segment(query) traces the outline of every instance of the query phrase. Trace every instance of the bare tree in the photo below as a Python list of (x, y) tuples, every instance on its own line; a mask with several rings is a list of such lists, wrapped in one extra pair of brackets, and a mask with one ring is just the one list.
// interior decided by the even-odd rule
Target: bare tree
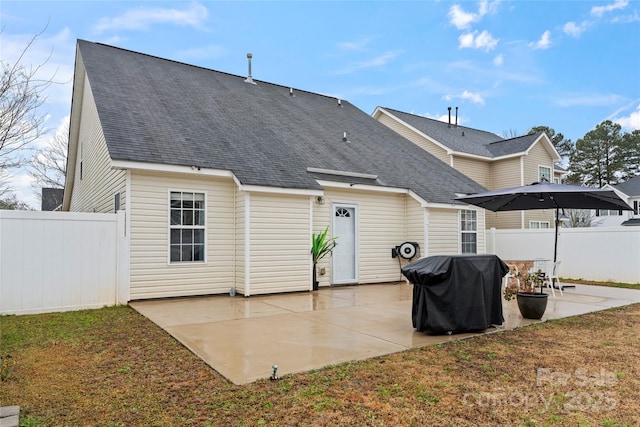
[(0, 58), (2, 70), (0, 85), (0, 170), (6, 174), (10, 169), (22, 166), (27, 160), (23, 154), (28, 145), (43, 135), (46, 131), (44, 125), (45, 117), (39, 110), (46, 99), (45, 92), (52, 83), (55, 75), (46, 80), (40, 79), (36, 76), (46, 64), (49, 58), (39, 65), (34, 66), (22, 64), (26, 54), (36, 40), (45, 30), (32, 37), (13, 64)]
[(515, 129), (511, 128), (507, 130), (503, 130), (502, 134), (500, 135), (505, 139), (511, 139), (520, 136), (520, 134), (517, 129)]
[(596, 216), (593, 210), (583, 209), (566, 209), (564, 211), (565, 221), (563, 221), (565, 226), (571, 228), (576, 228), (593, 227), (599, 225), (602, 221), (595, 221)]
[(0, 209), (5, 210), (33, 210), (29, 205), (24, 202), (16, 200), (18, 199), (14, 192), (5, 197), (0, 200)]
[(30, 175), (33, 179), (31, 186), (37, 198), (41, 201), (42, 193), (42, 188), (64, 188), (65, 183), (67, 151), (69, 130), (69, 122), (65, 121), (64, 125), (60, 127), (56, 133), (50, 140), (49, 144), (37, 151), (30, 161)]

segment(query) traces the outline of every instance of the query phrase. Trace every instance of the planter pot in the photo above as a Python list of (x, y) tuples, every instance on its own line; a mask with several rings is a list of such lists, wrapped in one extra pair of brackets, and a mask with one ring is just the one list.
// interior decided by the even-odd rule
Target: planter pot
[(531, 294), (527, 293), (517, 293), (517, 301), (520, 312), (523, 318), (530, 319), (541, 319), (546, 309), (548, 298), (548, 294), (544, 293), (535, 293)]

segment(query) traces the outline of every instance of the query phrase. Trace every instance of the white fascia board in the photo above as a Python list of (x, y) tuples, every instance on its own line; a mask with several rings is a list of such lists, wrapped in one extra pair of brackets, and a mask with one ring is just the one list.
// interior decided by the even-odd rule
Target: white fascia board
[(456, 153), (448, 147), (414, 127), (403, 121), (394, 115), (383, 108), (378, 107), (374, 113), (374, 118), (380, 115), (375, 113), (383, 113), (392, 119), (421, 136), (434, 144), (447, 152), (447, 155), (456, 154)]
[(354, 184), (339, 182), (320, 180), (316, 180), (320, 185), (324, 187), (345, 188), (345, 189), (362, 190), (382, 192), (407, 194), (410, 191), (407, 189), (392, 187), (382, 187), (370, 185), (362, 184)]
[(502, 160), (519, 157), (527, 153), (525, 152), (519, 152), (506, 155), (497, 157), (489, 157), (460, 152), (454, 152), (453, 154), (457, 156), (474, 159), (483, 160), (489, 162), (497, 161)]
[(254, 185), (245, 185), (241, 183), (237, 177), (233, 174), (233, 179), (237, 187), (238, 191), (267, 193), (282, 194), (296, 195), (311, 196), (315, 197), (324, 195), (323, 190), (303, 189), (286, 188), (278, 187), (273, 187)]
[(324, 191), (320, 190), (306, 189), (286, 188), (276, 187), (261, 186), (255, 185), (244, 185), (240, 184), (238, 189), (239, 191), (252, 192), (270, 193), (283, 194), (293, 195), (312, 196), (320, 196), (324, 195)]
[(444, 209), (467, 210), (477, 210), (484, 209), (475, 205), (467, 204), (456, 204), (450, 203), (452, 204), (444, 203), (428, 203), (423, 207), (432, 208)]
[(376, 175), (363, 173), (344, 171), (342, 171), (327, 169), (308, 167), (307, 172), (324, 174), (331, 175), (350, 177), (362, 178), (371, 179), (376, 179), (379, 177)]
[(421, 207), (426, 207), (428, 204), (428, 202), (418, 195), (411, 190), (409, 190), (408, 193), (410, 197), (411, 197), (419, 203), (420, 203)]
[(188, 174), (192, 175), (211, 176), (232, 178), (233, 174), (232, 171), (206, 168), (202, 168), (195, 166), (186, 166), (163, 164), (142, 162), (122, 160), (115, 160), (111, 159), (111, 169), (134, 170), (138, 170), (156, 172), (162, 172)]

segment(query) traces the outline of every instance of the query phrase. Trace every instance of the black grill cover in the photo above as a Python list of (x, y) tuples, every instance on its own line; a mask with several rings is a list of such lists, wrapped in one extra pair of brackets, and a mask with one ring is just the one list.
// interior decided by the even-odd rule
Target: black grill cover
[(456, 256), (433, 256), (421, 259), (402, 268), (402, 273), (410, 282), (414, 284), (412, 314), (413, 327), (420, 331), (424, 331), (436, 334), (483, 330), (493, 325), (501, 325), (504, 321), (502, 308), (501, 281), (509, 270), (506, 264), (496, 255), (458, 255)]

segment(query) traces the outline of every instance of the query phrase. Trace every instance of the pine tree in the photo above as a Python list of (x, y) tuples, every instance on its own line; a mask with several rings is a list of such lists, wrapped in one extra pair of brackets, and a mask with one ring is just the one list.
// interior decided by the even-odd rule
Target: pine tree
[(575, 148), (571, 154), (570, 159), (571, 168), (570, 181), (582, 183), (586, 185), (599, 188), (607, 184), (616, 184), (625, 176), (626, 160), (623, 145), (623, 139), (620, 133), (622, 127), (618, 124), (607, 120), (597, 125), (595, 129), (590, 131), (582, 138), (576, 141)]

